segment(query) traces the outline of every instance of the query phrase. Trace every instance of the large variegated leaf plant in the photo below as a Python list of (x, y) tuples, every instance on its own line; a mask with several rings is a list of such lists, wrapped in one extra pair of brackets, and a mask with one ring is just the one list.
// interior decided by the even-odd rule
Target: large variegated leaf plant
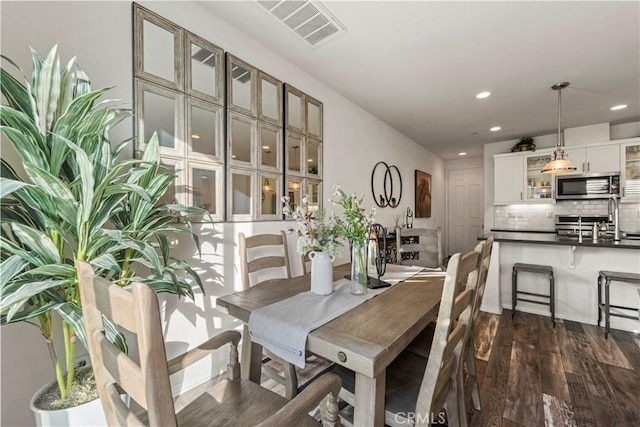
[[(25, 321), (38, 327), (48, 346), (61, 396), (66, 397), (73, 381), (76, 338), (86, 345), (77, 276), (74, 259), (88, 261), (98, 273), (126, 287), (133, 281), (146, 283), (156, 291), (192, 296), (191, 282), (203, 287), (200, 279), (186, 262), (171, 257), (170, 237), (176, 233), (189, 232), (199, 249), (199, 244), (186, 214), (204, 214), (202, 210), (175, 204), (162, 204), (161, 200), (176, 177), (164, 171), (160, 164), (158, 139), (154, 136), (147, 144), (141, 159), (118, 159), (118, 154), (130, 141), (112, 147), (108, 131), (130, 113), (107, 102), (99, 102), (99, 98), (110, 89), (92, 90), (88, 78), (73, 59), (62, 69), (56, 46), (45, 59), (32, 50), (32, 79), (20, 82), (4, 69), (0, 71), (1, 89), (7, 104), (0, 107), (0, 135), (13, 146), (21, 160), (24, 174), (20, 174), (3, 158), (1, 162), (0, 309), (3, 324)], [(58, 355), (54, 346), (54, 310), (62, 320), (64, 355)], [(124, 339), (112, 325), (105, 323), (108, 338), (126, 350)], [(18, 66), (6, 57), (5, 61), (25, 76)]]

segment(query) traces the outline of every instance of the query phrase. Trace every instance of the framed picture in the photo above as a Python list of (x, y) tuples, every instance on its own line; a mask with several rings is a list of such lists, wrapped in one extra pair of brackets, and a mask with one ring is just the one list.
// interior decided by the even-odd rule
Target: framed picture
[(415, 170), (415, 218), (431, 218), (431, 175), (427, 173), (417, 170)]

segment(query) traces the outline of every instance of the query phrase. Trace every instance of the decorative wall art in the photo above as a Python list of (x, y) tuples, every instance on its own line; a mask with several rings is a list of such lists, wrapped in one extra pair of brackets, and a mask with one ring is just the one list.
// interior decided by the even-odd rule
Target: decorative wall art
[(374, 201), (378, 207), (383, 208), (388, 206), (394, 208), (399, 206), (402, 195), (402, 179), (399, 169), (394, 165), (389, 165), (383, 161), (379, 161), (374, 167), (371, 176), (371, 188)]
[(431, 218), (431, 175), (427, 173), (417, 170), (415, 170), (415, 218)]

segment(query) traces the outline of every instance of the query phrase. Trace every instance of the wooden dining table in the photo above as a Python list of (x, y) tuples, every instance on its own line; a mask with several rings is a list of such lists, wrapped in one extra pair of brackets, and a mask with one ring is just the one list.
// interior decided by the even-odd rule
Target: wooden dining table
[[(308, 351), (345, 367), (355, 372), (355, 387), (354, 426), (384, 426), (384, 420), (386, 368), (428, 324), (436, 318), (445, 277), (422, 272), (393, 286), (389, 289), (309, 333), (306, 347)], [(218, 298), (217, 305), (227, 310), (230, 315), (248, 324), (252, 311), (310, 290), (310, 274), (293, 278), (272, 280), (248, 289)], [(262, 347), (246, 339), (249, 348), (242, 348), (242, 376), (256, 382), (260, 383), (262, 352)], [(334, 267), (334, 282), (349, 273), (349, 264)]]

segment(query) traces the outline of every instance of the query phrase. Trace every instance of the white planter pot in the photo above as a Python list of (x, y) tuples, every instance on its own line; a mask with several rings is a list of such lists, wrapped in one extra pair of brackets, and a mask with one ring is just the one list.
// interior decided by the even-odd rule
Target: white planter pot
[(322, 252), (310, 252), (309, 257), (311, 260), (311, 292), (318, 295), (330, 295), (333, 291), (333, 261), (336, 257), (330, 257), (326, 254)]
[(51, 383), (44, 386), (35, 393), (30, 403), (30, 407), (34, 414), (36, 426), (67, 426), (71, 427), (76, 426), (80, 427), (89, 426), (104, 427), (108, 426), (100, 399), (96, 399), (75, 407), (57, 410), (43, 410), (35, 407), (34, 402), (45, 390), (51, 386)]

